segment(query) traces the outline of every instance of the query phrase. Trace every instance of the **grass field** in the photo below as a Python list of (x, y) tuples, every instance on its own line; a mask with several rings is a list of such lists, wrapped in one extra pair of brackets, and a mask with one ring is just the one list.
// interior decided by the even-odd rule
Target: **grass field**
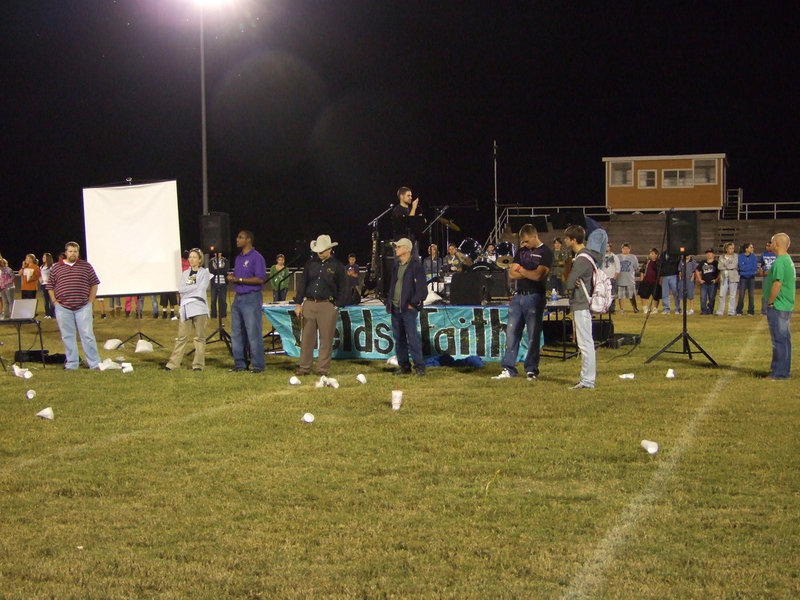
[[(499, 364), (480, 370), (430, 369), (427, 377), (399, 380), (406, 397), (401, 411), (391, 411), (390, 392), (399, 381), (377, 361), (336, 361), (331, 374), (341, 383), (340, 389), (315, 389), (309, 376), (299, 388), (287, 385), (296, 361), (270, 355), (265, 374), (227, 373), (232, 363), (221, 343), (209, 347), (205, 372), (162, 372), (177, 324), (145, 318), (142, 330), (168, 347), (147, 355), (101, 350), (102, 358), (123, 355), (134, 364), (134, 373), (69, 371), (29, 363), (33, 379), (4, 378), (0, 403), (0, 598), (796, 598), (800, 593), (800, 441), (800, 402), (796, 381), (764, 382), (771, 351), (765, 317), (689, 317), (689, 331), (722, 367), (715, 370), (703, 356), (663, 355), (647, 366), (643, 362), (681, 331), (678, 315), (651, 316), (641, 346), (626, 357), (627, 348), (598, 350), (598, 388), (592, 392), (567, 390), (578, 378), (579, 360), (543, 359), (540, 381), (492, 381)], [(135, 320), (96, 320), (98, 342), (136, 333)], [(639, 333), (644, 317), (625, 313), (615, 319), (617, 332)], [(3, 356), (8, 364), (17, 342), (14, 328), (0, 328)], [(45, 321), (45, 348), (61, 352), (55, 321)], [(643, 438), (659, 442), (660, 452), (650, 456), (638, 445)], [(47, 405), (55, 410), (53, 422), (34, 418)], [(299, 419), (308, 410), (317, 417), (310, 426)], [(366, 386), (355, 381), (358, 372), (368, 377)], [(33, 401), (24, 397), (30, 387), (38, 393)], [(667, 368), (675, 369), (676, 379), (665, 379)], [(635, 380), (618, 379), (625, 372), (635, 373)]]

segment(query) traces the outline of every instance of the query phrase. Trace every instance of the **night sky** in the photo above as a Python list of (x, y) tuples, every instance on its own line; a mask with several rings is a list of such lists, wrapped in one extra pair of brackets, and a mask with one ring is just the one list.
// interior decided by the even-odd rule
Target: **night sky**
[[(230, 213), (232, 236), (243, 227), (255, 231), (257, 245), (270, 263), (276, 252), (292, 252), (296, 242), (329, 232), (340, 244), (340, 254), (356, 250), (365, 261), (370, 239), (367, 223), (395, 200), (395, 189), (408, 184), (430, 217), (433, 205), (452, 205), (448, 215), (464, 226), (462, 234), (483, 241), (493, 225), (493, 140), (497, 140), (500, 204), (603, 205), (603, 156), (727, 152), (729, 187), (743, 187), (747, 201), (795, 201), (798, 153), (798, 3), (695, 3), (683, 8), (676, 3), (300, 0), (236, 0), (204, 11), (208, 111), (209, 209)], [(200, 9), (192, 0), (4, 0), (0, 22), (2, 209), (0, 251), (16, 269), (25, 253), (58, 252), (68, 239), (84, 240), (81, 188), (122, 182), (177, 179), (183, 248), (200, 245), (201, 184)], [(131, 248), (130, 261), (148, 248)]]

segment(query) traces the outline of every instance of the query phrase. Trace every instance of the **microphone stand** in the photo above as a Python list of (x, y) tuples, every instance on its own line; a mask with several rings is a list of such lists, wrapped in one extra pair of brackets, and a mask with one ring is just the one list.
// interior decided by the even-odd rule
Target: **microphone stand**
[(366, 224), (370, 227), (377, 228), (378, 222), (381, 218), (393, 209), (395, 205), (391, 203), (388, 208), (382, 212), (380, 214)]
[(373, 219), (368, 222), (367, 226), (372, 228), (373, 232), (372, 236), (374, 245), (377, 244), (374, 248), (374, 253), (378, 256), (371, 256), (369, 274), (374, 285), (375, 298), (382, 298), (383, 272), (382, 266), (383, 250), (380, 246), (379, 242), (378, 225), (379, 220), (394, 209), (395, 204), (391, 203), (387, 209), (383, 211)]

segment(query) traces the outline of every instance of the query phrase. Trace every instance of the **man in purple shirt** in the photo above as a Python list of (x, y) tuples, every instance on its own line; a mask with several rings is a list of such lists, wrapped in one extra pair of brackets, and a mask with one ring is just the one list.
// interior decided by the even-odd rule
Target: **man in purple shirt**
[[(236, 239), (236, 243), (241, 252), (235, 259), (233, 273), (228, 275), (227, 280), (233, 284), (235, 295), (231, 310), (231, 342), (234, 364), (232, 371), (246, 371), (249, 363), (253, 373), (261, 373), (265, 366), (264, 349), (262, 333), (262, 287), (266, 279), (266, 264), (264, 258), (253, 246), (254, 237), (251, 231), (241, 230)], [(249, 349), (249, 361), (247, 355)]]

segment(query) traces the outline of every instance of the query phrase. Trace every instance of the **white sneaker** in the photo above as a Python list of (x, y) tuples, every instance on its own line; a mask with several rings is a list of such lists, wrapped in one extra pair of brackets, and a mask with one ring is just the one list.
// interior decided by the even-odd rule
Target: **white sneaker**
[(643, 308), (644, 314), (648, 314), (649, 312), (649, 307), (645, 306)]
[(492, 377), (492, 379), (497, 380), (516, 377), (512, 374), (509, 369), (505, 368), (504, 368), (501, 373), (497, 376)]
[(668, 309), (663, 309), (662, 312), (662, 314), (670, 314), (671, 311)]
[(688, 309), (690, 310), (687, 310), (686, 314), (689, 315), (694, 314), (694, 310), (692, 309)]

